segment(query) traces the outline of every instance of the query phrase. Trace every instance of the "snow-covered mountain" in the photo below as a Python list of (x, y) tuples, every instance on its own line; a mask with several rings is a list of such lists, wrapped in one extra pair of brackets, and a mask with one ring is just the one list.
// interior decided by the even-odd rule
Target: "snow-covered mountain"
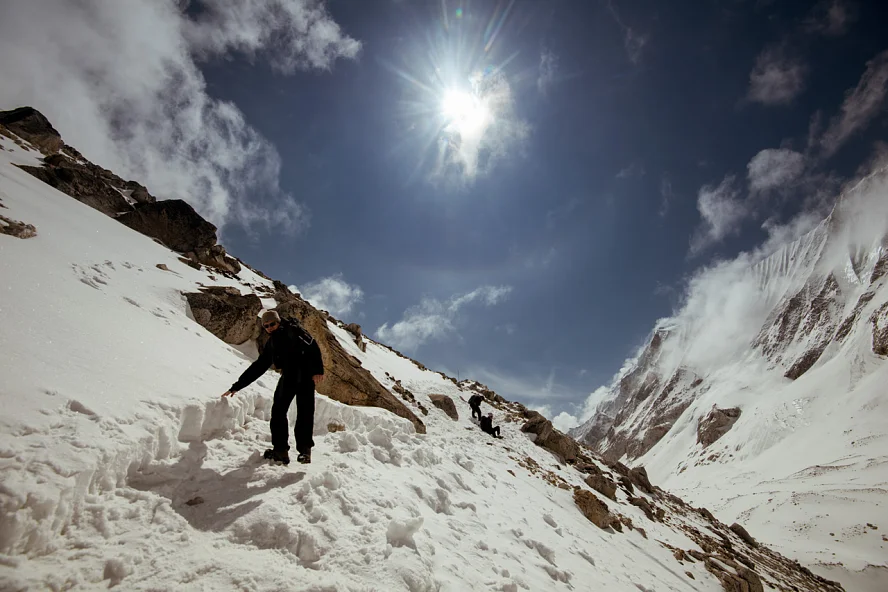
[[(383, 591), (494, 590), (841, 590), (754, 540), (739, 524), (730, 527), (649, 483), (645, 471), (603, 461), (555, 430), (548, 420), (472, 381), (458, 382), (361, 335), (359, 329), (319, 312), (283, 286), (208, 244), (216, 240), (205, 232), (204, 252), (179, 253), (159, 243), (176, 239), (169, 224), (207, 230), (180, 206), (124, 203), (139, 215), (128, 224), (120, 219), (121, 202), (90, 199), (93, 183), (103, 183), (130, 199), (137, 190), (54, 143), (44, 154), (6, 127), (0, 127), (0, 405), (0, 590), (62, 589)], [(259, 456), (269, 442), (267, 424), (276, 376), (272, 371), (232, 399), (219, 397), (262, 347), (255, 316), (264, 306), (301, 320), (322, 346), (329, 382), (317, 399), (314, 460), (307, 466), (269, 466)], [(503, 430), (504, 440), (490, 439), (471, 422), (465, 399), (479, 391)], [(80, 197), (73, 199), (42, 181), (55, 178)], [(68, 159), (88, 170), (70, 173)]]
[(886, 515), (888, 473), (888, 169), (878, 170), (840, 197), (831, 214), (808, 233), (756, 261), (748, 259), (716, 265), (689, 288), (689, 301), (675, 317), (659, 322), (647, 344), (608, 387), (594, 415), (570, 434), (610, 459), (643, 466), (668, 489), (709, 508), (725, 520), (741, 520), (764, 539), (786, 553), (792, 551), (807, 564), (862, 589), (888, 590), (888, 538), (877, 528)]

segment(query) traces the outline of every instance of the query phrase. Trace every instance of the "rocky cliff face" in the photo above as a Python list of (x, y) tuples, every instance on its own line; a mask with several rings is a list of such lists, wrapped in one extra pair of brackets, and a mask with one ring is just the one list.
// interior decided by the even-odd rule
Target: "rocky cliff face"
[[(740, 359), (725, 360), (721, 365), (702, 366), (684, 353), (693, 348), (697, 336), (677, 318), (662, 321), (640, 354), (611, 385), (591, 419), (571, 432), (574, 437), (602, 453), (606, 458), (632, 460), (647, 454), (676, 424), (693, 403), (710, 391), (724, 365), (763, 362), (768, 372), (778, 373), (793, 381), (842, 353), (850, 334), (862, 331), (871, 336), (873, 354), (885, 356), (885, 312), (888, 307), (888, 292), (881, 290), (888, 267), (888, 226), (865, 244), (855, 241), (855, 229), (864, 215), (857, 200), (860, 193), (885, 180), (888, 172), (882, 170), (840, 199), (831, 215), (811, 232), (747, 269), (747, 278), (757, 285), (760, 305), (767, 312), (756, 336), (748, 344)], [(704, 424), (705, 409), (694, 409), (689, 421)]]

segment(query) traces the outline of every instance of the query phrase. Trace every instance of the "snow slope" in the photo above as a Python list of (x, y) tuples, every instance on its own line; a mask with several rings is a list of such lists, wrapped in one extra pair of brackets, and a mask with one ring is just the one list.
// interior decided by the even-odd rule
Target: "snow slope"
[[(576, 486), (585, 476), (563, 465), (507, 422), (502, 441), (487, 438), (467, 418), (464, 404), (457, 423), (430, 405), (428, 393), (461, 396), (461, 387), (372, 342), (361, 353), (342, 329), (331, 324), (344, 346), (389, 387), (396, 377), (430, 408), (427, 435), (417, 435), (409, 422), (377, 408), (350, 408), (318, 395), (315, 460), (309, 466), (269, 467), (258, 455), (268, 445), (267, 424), (275, 378), (271, 373), (232, 400), (218, 396), (247, 365), (247, 357), (192, 322), (182, 292), (203, 285), (235, 285), (243, 290), (270, 282), (244, 268), (238, 282), (191, 269), (165, 248), (9, 165), (36, 160), (38, 156), (0, 137), (0, 201), (6, 216), (36, 225), (38, 236), (25, 240), (0, 235), (0, 377), (0, 480), (0, 590), (121, 588), (161, 590), (547, 590), (601, 588), (612, 590), (719, 590), (720, 585), (699, 562), (680, 564), (659, 540), (687, 550), (700, 547), (668, 523), (648, 522), (640, 509), (626, 504), (619, 511), (647, 529), (647, 539), (634, 529), (619, 533), (600, 529), (580, 515), (568, 487), (558, 489), (540, 476), (549, 472)], [(345, 430), (327, 433), (330, 423), (345, 425)]]
[[(416, 434), (412, 423), (378, 408), (349, 407), (319, 395), (314, 429), (316, 444), (312, 465), (270, 466), (259, 455), (269, 444), (267, 424), (276, 377), (271, 372), (231, 400), (219, 396), (248, 364), (251, 348), (227, 346), (192, 320), (183, 293), (202, 285), (227, 285), (251, 292), (272, 283), (246, 268), (233, 280), (185, 266), (173, 252), (11, 166), (10, 162), (39, 164), (39, 155), (0, 136), (0, 203), (6, 217), (36, 225), (37, 236), (26, 240), (0, 235), (0, 406), (0, 586), (1, 590), (62, 589), (383, 591), (516, 590), (712, 591), (722, 589), (719, 578), (755, 565), (766, 589), (839, 589), (810, 577), (764, 548), (755, 547), (675, 498), (636, 490), (631, 504), (625, 483), (605, 504), (623, 519), (621, 531), (598, 528), (581, 513), (573, 499), (574, 488), (586, 489), (585, 475), (538, 446), (513, 423), (518, 407), (494, 399), (496, 422), (503, 426), (504, 440), (489, 439), (468, 418), (466, 397), (481, 386), (468, 380), (458, 384), (370, 340), (362, 352), (337, 321), (328, 325), (344, 348), (388, 388), (405, 390), (427, 410), (427, 434)], [(430, 394), (446, 394), (456, 401), (461, 416), (456, 422), (432, 405)], [(617, 482), (606, 465), (587, 466)]]
[[(645, 466), (654, 481), (687, 500), (711, 509), (724, 522), (741, 521), (755, 537), (854, 590), (888, 590), (888, 539), (885, 535), (888, 497), (888, 369), (884, 355), (876, 352), (879, 333), (886, 324), (888, 250), (883, 240), (888, 233), (888, 178), (882, 169), (842, 197), (832, 215), (812, 231), (741, 271), (724, 267), (714, 273), (733, 274), (722, 283), (728, 287), (715, 298), (692, 300), (678, 316), (661, 322), (651, 342), (613, 383), (594, 417), (571, 433), (614, 458)], [(742, 414), (727, 434), (706, 448), (698, 440), (698, 422), (714, 408), (739, 408)], [(731, 327), (731, 316), (747, 327)]]

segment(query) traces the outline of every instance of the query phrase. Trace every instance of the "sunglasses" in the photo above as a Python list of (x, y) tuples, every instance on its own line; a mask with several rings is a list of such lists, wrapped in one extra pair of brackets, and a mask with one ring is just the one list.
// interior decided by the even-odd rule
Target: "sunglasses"
[(263, 327), (267, 329), (271, 329), (277, 327), (279, 323), (276, 321), (266, 324), (263, 324)]

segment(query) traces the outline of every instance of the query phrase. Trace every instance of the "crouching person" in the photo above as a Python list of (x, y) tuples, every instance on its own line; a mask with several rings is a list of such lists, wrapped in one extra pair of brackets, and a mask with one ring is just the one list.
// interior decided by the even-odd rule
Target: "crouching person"
[(502, 438), (500, 431), (500, 426), (492, 426), (493, 416), (491, 412), (485, 416), (482, 416), (480, 420), (480, 427), (484, 432), (489, 434), (496, 438)]

